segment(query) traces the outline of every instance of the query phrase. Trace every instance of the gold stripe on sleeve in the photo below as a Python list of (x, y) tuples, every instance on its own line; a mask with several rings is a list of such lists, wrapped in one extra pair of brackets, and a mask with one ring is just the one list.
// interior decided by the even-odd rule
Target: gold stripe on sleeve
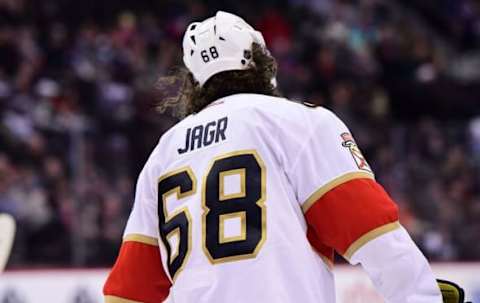
[(123, 238), (123, 242), (131, 241), (132, 242), (137, 242), (145, 244), (154, 246), (158, 246), (158, 242), (156, 238), (139, 234), (128, 234)]
[(337, 186), (349, 181), (355, 179), (365, 178), (374, 179), (374, 177), (371, 173), (365, 172), (355, 172), (350, 172), (342, 175), (334, 179), (321, 187), (316, 191), (302, 204), (302, 209), (305, 214), (311, 206), (326, 193), (331, 190)]
[(370, 241), (384, 234), (394, 230), (400, 227), (400, 225), (399, 221), (394, 221), (396, 222), (389, 223), (374, 229), (369, 232), (368, 232), (362, 236), (350, 245), (343, 256), (348, 260), (350, 260), (350, 259), (354, 253), (364, 245)]
[(105, 303), (141, 303), (140, 301), (136, 301), (122, 298), (114, 296), (105, 296)]
[(324, 263), (325, 263), (327, 267), (330, 271), (333, 270), (334, 266), (334, 263), (327, 257), (320, 253), (318, 253), (318, 254)]

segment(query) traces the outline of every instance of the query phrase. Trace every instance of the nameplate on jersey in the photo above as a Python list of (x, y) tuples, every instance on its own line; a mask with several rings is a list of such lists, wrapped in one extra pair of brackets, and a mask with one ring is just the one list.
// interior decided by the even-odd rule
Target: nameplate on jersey
[(178, 153), (183, 154), (195, 150), (226, 140), (226, 132), (228, 124), (228, 117), (223, 117), (223, 118), (203, 124), (192, 127), (187, 129), (185, 136), (185, 143), (183, 147), (177, 149)]

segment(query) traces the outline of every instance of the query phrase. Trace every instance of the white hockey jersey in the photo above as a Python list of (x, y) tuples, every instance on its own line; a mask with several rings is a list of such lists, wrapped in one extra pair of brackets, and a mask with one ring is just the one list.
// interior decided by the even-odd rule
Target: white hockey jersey
[[(374, 176), (346, 126), (331, 112), (323, 108), (293, 102), (280, 98), (251, 94), (239, 94), (220, 99), (198, 113), (187, 117), (163, 135), (147, 162), (138, 180), (134, 207), (125, 230), (124, 246), (105, 288), (107, 302), (155, 302), (166, 297), (165, 302), (188, 303), (218, 302), (335, 303), (334, 280), (331, 270), (334, 249), (352, 263), (362, 263), (361, 251), (379, 240), (393, 243), (403, 236), (409, 252), (416, 248), (399, 224), (396, 206), (374, 180)], [(379, 286), (380, 292), (392, 302), (437, 302), (438, 298), (430, 270), (423, 256), (417, 249), (413, 259), (401, 264), (421, 268), (414, 278), (422, 277), (418, 300), (403, 301), (406, 295)], [(125, 285), (129, 275), (133, 277), (140, 267), (147, 267), (134, 284), (142, 281), (137, 290), (129, 290), (132, 286)], [(377, 278), (382, 265), (369, 260), (377, 271), (368, 273)], [(142, 252), (142, 245), (152, 252)], [(396, 285), (386, 279), (383, 284)], [(147, 262), (151, 257), (160, 260)]]

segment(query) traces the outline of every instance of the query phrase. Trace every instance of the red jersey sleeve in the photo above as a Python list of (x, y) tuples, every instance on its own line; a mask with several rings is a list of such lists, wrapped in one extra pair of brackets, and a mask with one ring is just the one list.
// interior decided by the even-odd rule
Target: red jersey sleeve
[(308, 227), (307, 236), (314, 247), (319, 250), (329, 247), (334, 249), (348, 260), (362, 246), (369, 241), (381, 235), (399, 227), (398, 218), (398, 208), (381, 186), (371, 178), (353, 178), (335, 186), (335, 187), (324, 193), (304, 209)]
[(151, 303), (158, 303), (163, 301), (168, 296), (171, 283), (166, 274), (162, 266), (160, 252), (157, 239), (138, 234), (130, 234), (125, 237), (117, 260), (104, 286), (105, 303), (130, 303), (134, 302)]

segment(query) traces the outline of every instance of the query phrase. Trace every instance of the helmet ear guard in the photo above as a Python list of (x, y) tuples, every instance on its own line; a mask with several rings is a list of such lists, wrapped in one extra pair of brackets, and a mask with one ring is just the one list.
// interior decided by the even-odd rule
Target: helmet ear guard
[(235, 15), (220, 11), (213, 17), (209, 18), (202, 22), (196, 22), (192, 23), (188, 26), (183, 39), (183, 60), (186, 66), (200, 86), (203, 86), (208, 79), (214, 75), (224, 71), (233, 70), (243, 70), (249, 68), (252, 61), (252, 43), (257, 43), (266, 48), (265, 42), (261, 33), (255, 30), (241, 18)]

